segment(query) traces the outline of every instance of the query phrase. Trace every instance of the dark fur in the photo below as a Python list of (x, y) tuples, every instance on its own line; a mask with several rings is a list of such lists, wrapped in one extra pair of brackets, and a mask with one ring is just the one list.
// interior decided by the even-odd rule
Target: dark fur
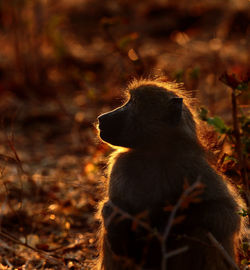
[[(197, 136), (195, 120), (191, 110), (189, 99), (181, 94), (181, 90), (173, 84), (164, 84), (148, 81), (140, 81), (132, 84), (129, 88), (129, 100), (120, 108), (99, 117), (100, 138), (111, 145), (126, 147), (115, 151), (110, 160), (109, 170), (108, 199), (103, 202), (102, 210), (103, 225), (101, 231), (101, 245), (99, 269), (112, 270), (129, 270), (136, 269), (155, 270), (162, 269), (162, 253), (160, 242), (153, 233), (154, 229), (161, 235), (168, 223), (169, 211), (164, 211), (165, 205), (175, 205), (183, 192), (184, 180), (191, 185), (198, 180), (204, 184), (204, 191), (200, 194), (201, 199), (200, 203), (191, 203), (187, 209), (179, 209), (177, 217), (181, 215), (185, 217), (183, 221), (171, 227), (171, 232), (166, 242), (167, 252), (187, 245), (189, 250), (167, 259), (167, 270), (222, 270), (230, 268), (216, 248), (212, 246), (207, 236), (208, 231), (219, 241), (231, 257), (235, 260), (235, 242), (239, 237), (241, 229), (241, 221), (238, 213), (240, 200), (231, 186), (226, 185), (222, 178), (209, 164), (206, 158), (205, 152)], [(131, 219), (123, 216), (119, 209), (136, 218), (138, 214), (144, 213), (143, 220), (152, 230), (148, 230)], [(118, 208), (118, 212), (115, 212), (114, 204)]]

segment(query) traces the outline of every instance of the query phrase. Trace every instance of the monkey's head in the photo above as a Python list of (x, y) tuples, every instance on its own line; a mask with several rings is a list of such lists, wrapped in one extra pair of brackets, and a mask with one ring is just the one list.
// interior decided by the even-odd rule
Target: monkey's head
[(191, 113), (188, 107), (185, 103), (185, 99), (177, 94), (173, 89), (168, 90), (167, 86), (162, 85), (158, 83), (145, 81), (132, 84), (127, 91), (128, 97), (124, 105), (110, 112), (104, 113), (98, 117), (100, 138), (104, 141), (112, 145), (130, 148), (142, 148), (150, 146), (163, 145), (167, 143), (178, 143), (178, 140), (188, 138), (192, 140), (196, 140), (195, 124)]

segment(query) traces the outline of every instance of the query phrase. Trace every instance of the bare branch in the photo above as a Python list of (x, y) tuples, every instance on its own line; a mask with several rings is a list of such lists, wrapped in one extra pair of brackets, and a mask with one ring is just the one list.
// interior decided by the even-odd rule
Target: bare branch
[[(114, 210), (117, 213), (119, 213), (124, 217), (136, 222), (139, 225), (149, 231), (154, 233), (160, 240), (161, 238), (160, 234), (159, 234), (145, 222), (142, 221), (136, 217), (131, 215), (125, 211), (118, 207), (111, 201), (109, 199), (108, 203)], [(113, 218), (115, 214), (111, 216)], [(111, 221), (109, 218), (109, 222)]]
[(14, 236), (6, 232), (0, 231), (0, 236), (1, 236), (19, 245), (21, 245), (34, 251), (38, 253), (39, 253), (39, 255), (52, 262), (52, 263), (61, 264), (59, 265), (64, 266), (62, 262), (56, 258), (55, 258), (49, 254), (44, 251), (38, 249), (27, 244), (22, 242)]
[[(239, 125), (238, 116), (238, 110), (236, 94), (236, 91), (233, 87), (231, 96), (232, 100), (232, 108), (233, 128), (233, 135), (235, 139), (235, 146), (238, 159), (240, 166), (241, 173), (243, 184), (245, 185), (246, 189), (246, 195), (247, 199), (249, 194), (249, 184), (247, 170), (246, 158), (243, 153), (242, 148), (241, 137)], [(247, 200), (248, 205), (249, 203), (249, 199), (248, 199)]]
[(184, 247), (179, 248), (175, 250), (171, 251), (166, 254), (165, 253), (165, 257), (164, 255), (165, 259), (167, 259), (171, 257), (187, 251), (189, 248), (188, 246), (184, 246)]
[[(166, 241), (169, 235), (171, 228), (173, 224), (174, 219), (178, 210), (183, 202), (187, 197), (187, 196), (200, 186), (200, 179), (198, 179), (198, 180), (186, 189), (180, 197), (170, 214), (167, 225), (165, 228), (165, 229), (162, 240), (162, 245), (161, 243), (162, 249), (162, 264), (161, 268), (162, 270), (166, 270), (167, 268), (167, 257), (170, 258), (168, 257), (170, 256), (166, 256), (167, 252)], [(182, 251), (183, 252), (187, 250)]]
[(226, 251), (223, 247), (216, 239), (212, 234), (212, 233), (208, 232), (210, 233), (207, 234), (209, 238), (212, 243), (218, 250), (224, 258), (234, 269), (239, 270), (241, 270), (238, 267)]

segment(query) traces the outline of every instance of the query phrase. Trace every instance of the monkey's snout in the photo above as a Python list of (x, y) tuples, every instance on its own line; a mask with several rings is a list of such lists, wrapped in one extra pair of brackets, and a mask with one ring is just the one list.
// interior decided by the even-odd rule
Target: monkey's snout
[(100, 131), (101, 130), (104, 128), (105, 116), (106, 115), (101, 114), (103, 115), (101, 115), (97, 117), (98, 123), (98, 125), (97, 125)]
[(97, 117), (98, 121), (98, 126), (100, 131), (101, 129), (101, 131), (105, 129), (106, 130), (107, 130), (111, 129), (113, 124), (112, 115), (111, 113), (105, 113)]
[(99, 125), (102, 120), (104, 115), (102, 114), (98, 116), (97, 118)]

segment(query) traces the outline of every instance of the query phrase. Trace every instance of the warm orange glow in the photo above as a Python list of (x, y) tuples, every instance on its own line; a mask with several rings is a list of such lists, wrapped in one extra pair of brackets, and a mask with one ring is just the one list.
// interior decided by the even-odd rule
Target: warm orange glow
[(128, 57), (133, 61), (137, 61), (139, 58), (134, 49), (130, 49), (128, 52)]
[(47, 208), (52, 211), (56, 209), (58, 206), (59, 205), (53, 204), (52, 204)]
[(69, 230), (71, 226), (69, 222), (66, 222), (65, 225), (65, 229)]
[(85, 117), (83, 112), (77, 112), (75, 115), (75, 120), (78, 122), (82, 122), (83, 121)]
[[(129, 146), (137, 147), (134, 142), (124, 147), (111, 145), (100, 138), (97, 117), (118, 107), (130, 100), (137, 104), (127, 119), (133, 119), (128, 133), (136, 143), (140, 140), (134, 137), (146, 135), (147, 125), (156, 119), (163, 124), (167, 109), (162, 116), (153, 115), (159, 108), (156, 102), (144, 107), (143, 98), (137, 97), (135, 89), (142, 83), (153, 83), (183, 98), (183, 104), (190, 108), (195, 121), (199, 140), (211, 153), (211, 160), (217, 168), (214, 156), (219, 158), (218, 164), (219, 170), (229, 176), (241, 194), (248, 190), (248, 166), (246, 158), (249, 153), (248, 128), (250, 109), (248, 104), (250, 71), (249, 52), (249, 23), (250, 5), (248, 0), (212, 1), (188, 1), (162, 0), (134, 1), (67, 0), (56, 1), (50, 0), (0, 0), (0, 196), (0, 227), (2, 235), (0, 242), (0, 268), (31, 269), (46, 267), (56, 268), (91, 269), (100, 252), (98, 248), (99, 221), (98, 202), (106, 195), (111, 167), (118, 157), (134, 151)], [(193, 197), (181, 204), (182, 209), (199, 202), (199, 198)], [(175, 203), (164, 208), (166, 216), (174, 210)], [(122, 133), (130, 124), (122, 125), (125, 118), (119, 121)], [(148, 139), (145, 145), (145, 156), (151, 151)], [(123, 196), (125, 200), (130, 188), (126, 183)], [(33, 252), (25, 244), (32, 246), (41, 252)], [(139, 120), (140, 110), (145, 117), (145, 122)], [(51, 259), (44, 256), (43, 251), (52, 254)], [(106, 126), (107, 135), (112, 128), (112, 124)], [(147, 216), (137, 216), (138, 219), (147, 220)], [(156, 187), (154, 181), (152, 185), (152, 196)], [(140, 169), (148, 171), (147, 163)], [(243, 252), (240, 256), (240, 262), (245, 260)], [(214, 134), (214, 128), (224, 133)], [(119, 129), (119, 125), (114, 125), (114, 131)], [(162, 134), (160, 127), (155, 134)], [(139, 225), (134, 221), (134, 228)], [(219, 79), (224, 72), (223, 80)], [(235, 92), (234, 99), (230, 96)]]
[(189, 42), (190, 40), (189, 36), (186, 33), (182, 32), (174, 32), (171, 36), (174, 41), (180, 45), (182, 45), (182, 46)]
[(55, 220), (56, 216), (53, 214), (51, 214), (50, 217), (51, 220)]
[(85, 173), (88, 174), (94, 171), (95, 167), (94, 167), (93, 163), (90, 163), (90, 162), (86, 164), (85, 167)]
[(222, 41), (220, 39), (216, 38), (213, 39), (212, 38), (209, 42), (209, 45), (211, 49), (212, 50), (217, 51), (221, 49), (222, 47)]

